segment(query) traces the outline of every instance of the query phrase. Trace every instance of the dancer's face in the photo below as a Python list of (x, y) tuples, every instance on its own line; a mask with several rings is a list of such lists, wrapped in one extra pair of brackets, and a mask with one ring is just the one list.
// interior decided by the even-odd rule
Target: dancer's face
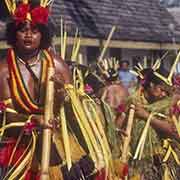
[(26, 22), (28, 23), (25, 23), (23, 27), (19, 30), (16, 33), (16, 47), (18, 50), (27, 52), (28, 51), (32, 51), (38, 49), (40, 47), (41, 37), (42, 36), (40, 31), (39, 30), (36, 26), (32, 26), (30, 22)]
[(164, 85), (159, 84), (157, 85), (151, 84), (151, 86), (148, 91), (149, 96), (149, 100), (150, 98), (152, 102), (157, 101), (163, 98), (168, 95)]

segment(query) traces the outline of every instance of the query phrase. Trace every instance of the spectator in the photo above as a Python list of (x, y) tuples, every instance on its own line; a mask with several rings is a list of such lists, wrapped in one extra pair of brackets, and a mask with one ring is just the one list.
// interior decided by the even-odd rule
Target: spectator
[(136, 77), (129, 71), (129, 62), (125, 60), (123, 61), (121, 61), (120, 66), (119, 74), (119, 78), (123, 85), (130, 91), (130, 89), (134, 87), (137, 81)]

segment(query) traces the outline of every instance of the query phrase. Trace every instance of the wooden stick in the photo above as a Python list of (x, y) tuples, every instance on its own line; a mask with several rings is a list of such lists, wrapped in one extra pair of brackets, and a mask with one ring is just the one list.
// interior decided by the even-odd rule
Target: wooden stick
[[(41, 166), (41, 180), (48, 180), (49, 178), (49, 171), (48, 173), (50, 157), (51, 141), (51, 130), (49, 129), (44, 129), (43, 132), (42, 153)], [(49, 120), (51, 120), (54, 118), (53, 115), (53, 111), (54, 93), (54, 82), (50, 80), (55, 71), (53, 67), (49, 67), (51, 68), (48, 68), (47, 86), (46, 93), (45, 106), (44, 121), (45, 125), (49, 125)]]
[(127, 136), (125, 136), (124, 141), (122, 153), (122, 159), (121, 159), (123, 163), (126, 163), (127, 161), (127, 157), (129, 149), (129, 145), (131, 138), (131, 134), (133, 123), (134, 116), (135, 110), (135, 106), (132, 104), (131, 103), (129, 114), (128, 120), (127, 124), (126, 131)]

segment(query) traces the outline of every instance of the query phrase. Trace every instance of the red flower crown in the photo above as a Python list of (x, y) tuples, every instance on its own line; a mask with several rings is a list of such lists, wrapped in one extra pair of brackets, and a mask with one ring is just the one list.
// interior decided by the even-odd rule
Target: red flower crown
[(33, 25), (39, 24), (43, 24), (46, 25), (48, 21), (49, 12), (48, 8), (40, 6), (38, 6), (32, 9), (31, 11), (30, 6), (29, 4), (25, 4), (23, 3), (19, 5), (16, 9), (13, 15), (13, 19), (15, 20), (16, 24), (17, 25), (26, 21), (26, 20), (30, 20), (31, 21)]

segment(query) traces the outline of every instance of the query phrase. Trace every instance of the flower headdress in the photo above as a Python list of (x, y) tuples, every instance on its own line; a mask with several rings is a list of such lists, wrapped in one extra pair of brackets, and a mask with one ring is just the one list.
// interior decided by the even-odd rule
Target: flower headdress
[[(170, 70), (170, 72), (168, 76), (169, 77), (166, 77), (162, 75), (158, 72), (157, 71), (160, 67), (161, 63), (161, 59), (157, 59), (153, 66), (151, 67), (152, 71), (153, 74), (167, 84), (167, 85), (172, 86), (173, 84), (173, 75), (175, 71), (178, 61), (179, 63), (180, 54), (180, 50)], [(132, 73), (139, 77), (142, 81), (142, 82), (146, 80), (146, 78), (142, 73), (143, 69), (144, 70), (143, 66), (139, 63), (134, 67), (134, 70), (131, 70)]]
[(97, 62), (99, 68), (101, 72), (105, 77), (109, 79), (118, 77), (118, 72), (119, 64), (118, 60), (114, 57), (106, 59), (102, 60), (99, 60), (98, 63)]
[(46, 25), (48, 21), (49, 11), (48, 7), (52, 0), (40, 0), (40, 5), (32, 9), (31, 8), (29, 3), (28, 0), (22, 0), (22, 1), (17, 7), (15, 0), (5, 0), (6, 5), (9, 11), (9, 12), (14, 20), (15, 20), (16, 24), (17, 25), (26, 21), (26, 20), (31, 21), (31, 22), (33, 25), (38, 24), (42, 24)]

